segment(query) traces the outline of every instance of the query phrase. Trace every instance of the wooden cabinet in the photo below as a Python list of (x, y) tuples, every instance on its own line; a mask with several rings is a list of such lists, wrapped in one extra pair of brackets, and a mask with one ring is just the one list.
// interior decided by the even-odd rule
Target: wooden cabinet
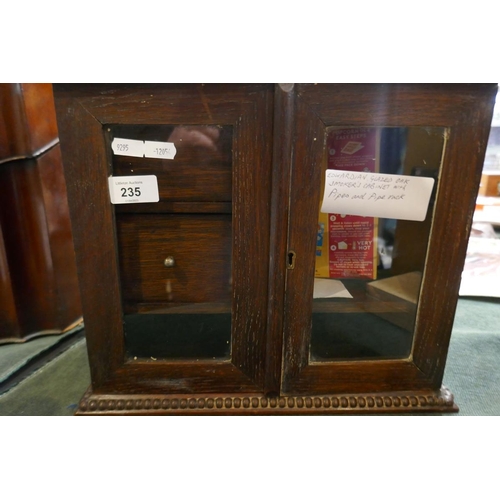
[(19, 343), (40, 335), (59, 334), (72, 328), (81, 321), (81, 309), (72, 236), (57, 128), (51, 84), (0, 84), (0, 181), (1, 185), (0, 210), (0, 343)]
[[(55, 84), (54, 89), (75, 240), (93, 388), (81, 400), (78, 414), (213, 414), (281, 414), (304, 413), (457, 411), (451, 392), (441, 385), (467, 243), (497, 85), (322, 84), (100, 85)], [(332, 196), (331, 173), (337, 177), (338, 196), (357, 199), (354, 209), (322, 209), (322, 201)], [(154, 176), (159, 198), (142, 199), (142, 176)], [(111, 204), (110, 185), (120, 182), (117, 198)], [(413, 185), (427, 185), (427, 196), (413, 193)], [(384, 200), (401, 200), (400, 204), (387, 203), (388, 213), (378, 209)], [(361, 175), (365, 192), (353, 192)]]
[(58, 135), (51, 84), (36, 84), (6, 83), (0, 85), (0, 162), (36, 157), (49, 149), (58, 142)]

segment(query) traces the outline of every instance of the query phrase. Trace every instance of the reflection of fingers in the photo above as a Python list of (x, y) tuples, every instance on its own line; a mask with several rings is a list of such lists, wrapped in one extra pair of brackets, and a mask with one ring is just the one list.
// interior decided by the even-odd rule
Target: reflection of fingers
[(198, 129), (185, 127), (180, 127), (174, 130), (170, 136), (169, 140), (180, 145), (191, 146), (195, 146), (207, 148), (214, 151), (217, 149), (213, 139)]
[(197, 129), (201, 132), (205, 134), (215, 141), (219, 140), (220, 134), (220, 129), (216, 127), (212, 126)]
[(189, 145), (203, 147), (208, 148), (215, 151), (217, 149), (213, 139), (209, 137), (205, 134), (197, 130), (192, 130), (187, 133), (185, 138), (183, 140), (189, 144)]
[(191, 127), (188, 126), (184, 127), (176, 127), (168, 139), (173, 142), (178, 142), (187, 145), (204, 147), (213, 150), (217, 150), (215, 143), (219, 139), (220, 133), (218, 127)]

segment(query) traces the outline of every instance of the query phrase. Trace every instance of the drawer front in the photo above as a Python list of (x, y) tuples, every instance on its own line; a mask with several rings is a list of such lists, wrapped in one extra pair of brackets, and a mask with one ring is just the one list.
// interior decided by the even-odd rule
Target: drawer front
[[(177, 151), (173, 159), (147, 158), (113, 155), (113, 176), (156, 175), (158, 182), (160, 205), (165, 202), (230, 202), (232, 198), (232, 126), (148, 126), (122, 126), (112, 128), (113, 137), (149, 141), (161, 141), (173, 143)], [(140, 204), (133, 207), (137, 211), (144, 210)]]
[(194, 303), (211, 303), (229, 301), (231, 294), (231, 255), (232, 235), (230, 214), (188, 215), (152, 215), (122, 214), (117, 217), (117, 233), (121, 278), (122, 296), (125, 312), (152, 310), (164, 307)]

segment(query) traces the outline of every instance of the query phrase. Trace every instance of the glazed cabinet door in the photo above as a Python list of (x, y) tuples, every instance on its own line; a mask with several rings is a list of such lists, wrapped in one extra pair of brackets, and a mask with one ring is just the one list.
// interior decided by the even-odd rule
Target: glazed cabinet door
[(287, 102), (292, 139), (289, 148), (291, 185), (289, 205), (286, 285), (284, 311), (284, 357), (282, 394), (340, 394), (394, 391), (417, 391), (422, 388), (440, 388), (481, 169), (491, 116), (491, 104), (496, 91), (496, 85), (390, 85), (318, 84), (289, 87)]
[(188, 394), (200, 393), (263, 392), (265, 384), (266, 330), (267, 326), (273, 106), (273, 85), (168, 85), (54, 85), (60, 130), (77, 253), (93, 388), (93, 392)]

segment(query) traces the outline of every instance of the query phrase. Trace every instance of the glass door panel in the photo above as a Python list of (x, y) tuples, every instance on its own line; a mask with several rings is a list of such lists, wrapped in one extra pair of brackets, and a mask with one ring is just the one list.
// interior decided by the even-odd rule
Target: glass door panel
[(320, 190), (322, 194), (318, 214), (318, 220), (309, 361), (313, 363), (330, 361), (407, 358), (411, 352), (423, 273), (427, 253), (433, 251), (428, 246), (433, 214), (434, 199), (446, 142), (446, 129), (437, 127), (329, 127), (325, 129), (326, 136)]
[[(115, 220), (120, 272), (126, 357), (130, 359), (177, 360), (230, 360), (231, 353), (232, 240), (232, 126), (121, 125), (108, 127), (115, 145), (119, 142), (121, 150), (113, 147), (113, 176), (124, 183), (124, 195), (128, 197), (128, 179), (141, 189), (143, 176), (155, 176), (158, 188), (158, 201), (151, 203), (122, 203), (115, 205)], [(153, 151), (142, 156), (133, 156), (129, 154), (136, 145), (154, 145)]]

